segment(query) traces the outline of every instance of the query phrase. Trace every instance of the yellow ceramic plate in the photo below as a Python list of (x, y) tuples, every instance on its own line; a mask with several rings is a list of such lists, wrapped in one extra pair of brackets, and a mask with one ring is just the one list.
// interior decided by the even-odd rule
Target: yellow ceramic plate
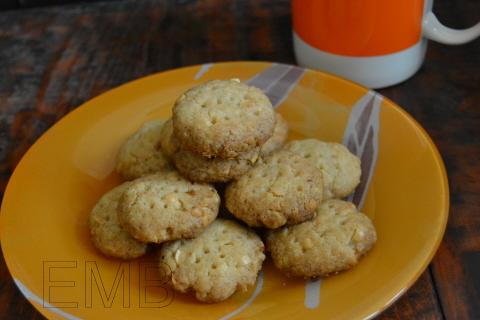
[[(251, 62), (238, 62), (188, 67), (157, 74), (126, 84), (89, 101), (65, 117), (43, 135), (31, 148), (18, 165), (7, 187), (1, 209), (1, 242), (4, 255), (14, 280), (28, 300), (48, 318), (181, 319), (228, 319), (232, 318), (305, 319), (360, 319), (375, 316), (401, 295), (419, 276), (432, 258), (442, 238), (448, 215), (448, 188), (446, 175), (439, 153), (426, 133), (407, 113), (390, 101), (364, 88), (331, 75), (286, 65)], [(262, 88), (291, 126), (290, 139), (311, 137), (329, 141), (343, 141), (353, 151), (363, 158), (363, 181), (352, 198), (373, 221), (378, 231), (378, 242), (373, 250), (352, 270), (324, 280), (309, 282), (285, 278), (267, 261), (255, 287), (220, 304), (200, 304), (188, 295), (173, 293), (156, 272), (153, 254), (145, 258), (128, 262), (107, 258), (97, 252), (89, 241), (87, 218), (92, 207), (102, 194), (121, 182), (113, 170), (115, 157), (120, 144), (146, 120), (169, 117), (174, 100), (186, 89), (209, 79), (226, 79), (235, 77)]]

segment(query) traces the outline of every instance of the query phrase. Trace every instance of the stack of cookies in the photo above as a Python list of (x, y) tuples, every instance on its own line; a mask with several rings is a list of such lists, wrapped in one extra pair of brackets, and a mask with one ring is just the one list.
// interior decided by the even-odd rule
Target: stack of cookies
[[(106, 255), (127, 259), (135, 258), (145, 254), (149, 245), (159, 245), (159, 267), (162, 273), (168, 275), (171, 287), (181, 292), (193, 291), (199, 301), (214, 302), (225, 300), (239, 289), (243, 289), (255, 283), (265, 257), (263, 240), (254, 232), (261, 230), (274, 264), (287, 275), (308, 278), (326, 276), (351, 268), (372, 248), (376, 240), (375, 228), (367, 216), (357, 211), (353, 204), (340, 199), (351, 193), (359, 183), (361, 172), (359, 159), (340, 144), (320, 141), (315, 139), (292, 141), (285, 145), (288, 133), (288, 125), (281, 115), (275, 112), (269, 100), (260, 90), (235, 80), (214, 80), (193, 88), (181, 95), (174, 104), (172, 118), (166, 121), (158, 120), (147, 122), (122, 145), (117, 158), (116, 171), (127, 181), (104, 195), (93, 209), (90, 216), (90, 231), (94, 245)], [(224, 206), (228, 210), (226, 219), (217, 218), (223, 192)]]
[(180, 173), (191, 180), (201, 182), (226, 182), (239, 177), (253, 167), (259, 158), (268, 154), (281, 147), (287, 138), (288, 130), (288, 125), (281, 115), (275, 113), (269, 100), (259, 89), (242, 84), (239, 80), (222, 81), (216, 80), (191, 89), (182, 95), (175, 103), (172, 119), (165, 125), (162, 146)]

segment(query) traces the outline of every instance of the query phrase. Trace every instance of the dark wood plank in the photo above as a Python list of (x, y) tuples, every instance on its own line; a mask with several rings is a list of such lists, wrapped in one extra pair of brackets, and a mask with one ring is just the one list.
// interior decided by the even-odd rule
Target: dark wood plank
[(9, 10), (23, 8), (27, 8), (41, 6), (63, 5), (77, 2), (98, 2), (103, 1), (101, 2), (112, 1), (123, 1), (121, 0), (2, 0), (0, 3), (0, 10)]
[[(14, 167), (31, 144), (60, 117), (88, 99), (122, 83), (152, 73), (176, 67), (212, 61), (241, 60), (266, 60), (295, 63), (291, 46), (290, 5), (288, 0), (266, 1), (241, 0), (165, 1), (148, 0), (76, 5), (0, 13), (0, 71), (4, 76), (0, 78), (0, 192), (2, 193)], [(478, 274), (480, 239), (479, 199), (480, 111), (480, 47), (478, 41), (462, 47), (448, 47), (431, 44), (426, 63), (419, 74), (404, 84), (381, 91), (403, 106), (424, 125), (439, 147), (446, 162), (452, 190), (452, 204), (451, 217), (446, 237), (433, 264), (432, 273), (426, 272), (414, 286), (379, 318), (392, 319), (419, 318), (442, 319), (442, 311), (437, 300), (437, 287), (446, 318), (456, 319), (480, 318), (477, 305), (479, 298)], [(31, 318), (40, 317), (14, 287), (2, 259), (0, 266), (0, 313), (3, 318)], [(459, 3), (437, 0), (439, 16), (449, 17), (448, 22), (457, 27), (473, 24), (478, 17), (480, 2), (471, 0)]]
[[(445, 239), (433, 263), (433, 272), (438, 284), (439, 292), (445, 312), (449, 319), (480, 319), (480, 196), (480, 44), (479, 40), (466, 46), (455, 48), (455, 53), (458, 57), (449, 66), (445, 73), (448, 83), (454, 83), (456, 90), (453, 101), (454, 107), (453, 120), (438, 137), (439, 146), (447, 164), (450, 179), (451, 201), (451, 212), (449, 224)], [(480, 3), (476, 1), (467, 1), (463, 3), (443, 1), (437, 4), (440, 15), (447, 23), (453, 27), (461, 28), (470, 27), (480, 19)], [(449, 52), (447, 48), (439, 48), (437, 57), (437, 61), (449, 59)]]
[(0, 10), (9, 10), (18, 8), (20, 5), (17, 0), (5, 0), (0, 2)]

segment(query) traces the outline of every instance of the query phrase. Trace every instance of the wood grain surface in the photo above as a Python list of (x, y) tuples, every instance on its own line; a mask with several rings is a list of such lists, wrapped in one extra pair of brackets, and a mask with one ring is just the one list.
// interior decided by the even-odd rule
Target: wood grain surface
[[(156, 72), (177, 67), (213, 61), (260, 60), (294, 63), (291, 39), (290, 3), (286, 0), (219, 0), (133, 1), (79, 4), (14, 11), (0, 12), (0, 197), (14, 168), (24, 153), (41, 134), (64, 115), (85, 101), (122, 83)], [(433, 262), (411, 289), (378, 318), (387, 319), (480, 319), (480, 40), (466, 45), (453, 47), (431, 43), (424, 66), (416, 76), (405, 83), (379, 91), (402, 106), (422, 124), (438, 146), (447, 167), (451, 193), (451, 211), (446, 235)], [(22, 296), (13, 283), (2, 258), (0, 262), (0, 319), (36, 319), (42, 317)], [(480, 0), (457, 1), (436, 0), (435, 10), (440, 18), (452, 27), (467, 27), (480, 20)]]

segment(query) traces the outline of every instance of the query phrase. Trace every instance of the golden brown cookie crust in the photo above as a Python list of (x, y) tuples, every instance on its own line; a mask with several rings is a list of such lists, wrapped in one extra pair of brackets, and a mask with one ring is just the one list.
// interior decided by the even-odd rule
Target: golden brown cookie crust
[(175, 103), (173, 110), (173, 124), (174, 134), (183, 148), (206, 157), (234, 158), (241, 154), (261, 145), (272, 136), (276, 120), (274, 111), (268, 98), (257, 88), (246, 85), (235, 80), (213, 80), (193, 88), (184, 93)]
[[(273, 135), (261, 146), (240, 154), (235, 159), (209, 158), (203, 157), (197, 154), (187, 150), (181, 150), (175, 149), (174, 161), (175, 165), (181, 174), (193, 181), (206, 182), (227, 182), (233, 179), (236, 179), (252, 168), (259, 158), (259, 156), (265, 156), (282, 147), (286, 140), (288, 133), (288, 125), (281, 115), (277, 113), (275, 118), (277, 119)], [(164, 151), (176, 148), (169, 145), (175, 145), (175, 142), (166, 142), (161, 144)], [(165, 129), (168, 125), (168, 121), (164, 127)], [(169, 134), (163, 134), (166, 138)]]
[(158, 172), (165, 172), (173, 170), (173, 167), (163, 153), (159, 142), (164, 123), (164, 120), (153, 120), (145, 123), (131, 136), (129, 137), (121, 147), (117, 156), (116, 165), (116, 171), (127, 180), (132, 180), (142, 176)]
[(218, 193), (212, 186), (205, 184), (193, 183), (183, 178), (176, 172), (169, 172), (147, 176), (136, 180), (127, 188), (120, 199), (119, 208), (119, 220), (123, 227), (135, 238), (141, 241), (159, 243), (175, 239), (195, 237), (209, 225), (217, 217), (220, 200)]
[(102, 196), (90, 213), (89, 222), (90, 235), (94, 246), (106, 255), (126, 259), (131, 259), (144, 255), (147, 249), (147, 244), (140, 242), (132, 237), (129, 233), (122, 228), (118, 220), (118, 203), (121, 196), (126, 189), (131, 185), (128, 181), (112, 189)]
[(168, 119), (163, 126), (160, 137), (160, 142), (161, 148), (164, 154), (169, 160), (173, 162), (174, 155), (176, 154), (179, 148), (179, 144), (173, 134), (173, 126), (172, 119)]
[(175, 289), (181, 292), (193, 291), (197, 299), (203, 302), (218, 302), (226, 299), (240, 289), (244, 290), (255, 283), (258, 274), (265, 258), (263, 244), (259, 237), (253, 232), (233, 221), (218, 219), (196, 238), (188, 240), (179, 240), (163, 244), (160, 253), (160, 266), (162, 273), (169, 275), (169, 283)]
[(322, 277), (348, 269), (356, 265), (361, 257), (369, 251), (375, 243), (377, 238), (374, 225), (368, 217), (357, 210), (352, 203), (340, 200), (332, 199), (323, 202), (317, 210), (317, 214), (315, 218), (297, 225), (270, 231), (267, 237), (267, 245), (275, 266), (287, 275), (306, 278)]
[(317, 207), (322, 202), (323, 188), (321, 172), (312, 167), (310, 163), (301, 157), (288, 151), (281, 150), (274, 153), (263, 161), (258, 163), (254, 168), (226, 187), (225, 195), (226, 207), (239, 219), (254, 227), (278, 228), (286, 224), (295, 224), (312, 218)]
[(276, 122), (273, 134), (260, 148), (260, 153), (262, 156), (266, 156), (281, 148), (285, 143), (286, 139), (287, 141), (289, 127), (287, 122), (279, 113), (275, 113), (276, 118)]
[(360, 159), (354, 155), (342, 144), (330, 142), (325, 142), (315, 139), (306, 139), (289, 142), (284, 148), (299, 155), (311, 162), (317, 168), (322, 172), (324, 183), (324, 199), (337, 198), (342, 198), (352, 193), (360, 181), (361, 171)]
[(239, 177), (252, 168), (259, 158), (259, 148), (255, 148), (254, 150), (240, 154), (236, 159), (206, 158), (187, 150), (181, 150), (176, 153), (174, 157), (174, 161), (175, 165), (181, 174), (189, 179), (189, 180), (201, 182), (226, 182)]

